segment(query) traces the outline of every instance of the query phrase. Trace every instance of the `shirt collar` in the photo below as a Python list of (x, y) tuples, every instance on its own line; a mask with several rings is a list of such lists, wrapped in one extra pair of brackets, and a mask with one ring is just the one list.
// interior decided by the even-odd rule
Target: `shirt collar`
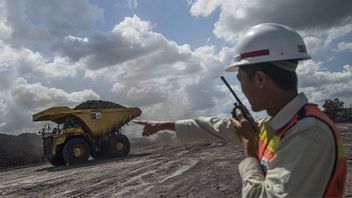
[(300, 93), (294, 98), (286, 105), (270, 120), (268, 124), (272, 129), (277, 130), (279, 129), (289, 122), (292, 117), (308, 102), (308, 100), (304, 93)]

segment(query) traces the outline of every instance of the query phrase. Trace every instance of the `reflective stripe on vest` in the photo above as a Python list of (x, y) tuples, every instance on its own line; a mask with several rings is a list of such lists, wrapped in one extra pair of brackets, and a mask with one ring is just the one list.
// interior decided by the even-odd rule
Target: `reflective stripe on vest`
[(313, 117), (327, 124), (331, 130), (333, 134), (335, 141), (336, 150), (335, 161), (334, 167), (332, 172), (327, 186), (324, 193), (324, 197), (342, 197), (343, 195), (346, 178), (346, 169), (347, 169), (343, 146), (340, 136), (339, 130), (337, 128), (334, 122), (325, 114), (318, 109), (316, 105), (312, 104), (306, 104), (289, 122), (275, 133), (272, 138), (268, 139), (264, 123), (260, 129), (258, 144), (258, 157), (260, 161), (262, 168), (266, 174), (270, 160), (274, 157), (281, 138), (285, 135), (286, 132), (300, 120), (306, 117)]

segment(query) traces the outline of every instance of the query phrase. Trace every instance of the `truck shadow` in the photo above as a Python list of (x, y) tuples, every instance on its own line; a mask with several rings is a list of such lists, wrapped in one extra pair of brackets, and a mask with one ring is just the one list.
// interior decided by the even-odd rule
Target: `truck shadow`
[(95, 159), (90, 160), (86, 163), (78, 165), (71, 165), (55, 166), (47, 167), (35, 170), (36, 172), (40, 172), (44, 171), (53, 172), (63, 171), (67, 170), (80, 168), (85, 167), (94, 166), (96, 165), (109, 163), (113, 162), (126, 160), (140, 157), (144, 157), (152, 154), (154, 153), (138, 153), (136, 154), (131, 154), (126, 157), (114, 158)]

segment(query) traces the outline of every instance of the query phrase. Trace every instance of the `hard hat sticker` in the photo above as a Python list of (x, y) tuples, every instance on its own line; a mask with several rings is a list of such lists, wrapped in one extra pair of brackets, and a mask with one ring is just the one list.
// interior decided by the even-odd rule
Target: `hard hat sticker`
[(298, 45), (298, 49), (299, 53), (306, 53), (307, 52), (306, 47), (305, 45)]

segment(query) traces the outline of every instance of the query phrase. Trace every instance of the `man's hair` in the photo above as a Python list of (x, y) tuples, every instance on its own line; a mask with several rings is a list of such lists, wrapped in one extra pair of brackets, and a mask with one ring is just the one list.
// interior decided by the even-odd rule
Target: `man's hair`
[[(261, 71), (270, 77), (276, 85), (277, 86), (282, 89), (285, 90), (297, 91), (297, 76), (296, 72), (289, 71), (276, 66), (273, 64), (269, 62), (264, 62), (266, 63), (259, 63), (241, 67), (239, 68), (242, 70), (252, 79), (257, 71)], [(295, 62), (292, 62), (298, 64), (296, 60)]]

